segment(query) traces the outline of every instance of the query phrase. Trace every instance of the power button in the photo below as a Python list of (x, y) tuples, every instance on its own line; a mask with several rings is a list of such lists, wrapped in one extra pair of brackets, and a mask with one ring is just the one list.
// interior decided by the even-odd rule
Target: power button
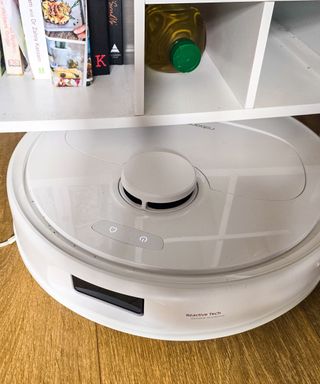
[(109, 231), (112, 235), (112, 233), (116, 233), (118, 231), (118, 227), (113, 225), (112, 224), (109, 228)]
[(148, 242), (148, 237), (143, 235), (144, 236), (140, 236), (139, 239), (140, 242), (143, 243), (143, 244)]

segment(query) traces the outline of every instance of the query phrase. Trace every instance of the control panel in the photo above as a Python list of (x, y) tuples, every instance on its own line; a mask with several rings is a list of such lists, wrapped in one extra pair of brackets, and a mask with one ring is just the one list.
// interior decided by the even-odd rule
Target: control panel
[(147, 232), (141, 231), (135, 228), (107, 220), (102, 220), (92, 225), (92, 229), (96, 232), (102, 235), (121, 242), (137, 247), (144, 248), (152, 250), (161, 250), (164, 246), (164, 242), (161, 237)]

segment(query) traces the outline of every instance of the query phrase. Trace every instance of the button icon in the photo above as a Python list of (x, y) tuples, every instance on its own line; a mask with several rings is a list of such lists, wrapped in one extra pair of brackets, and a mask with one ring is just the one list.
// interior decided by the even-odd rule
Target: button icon
[(140, 236), (139, 239), (140, 242), (143, 243), (147, 243), (148, 241), (148, 237), (146, 236)]
[(112, 226), (109, 227), (109, 231), (110, 233), (114, 233), (118, 231), (118, 227), (112, 225)]

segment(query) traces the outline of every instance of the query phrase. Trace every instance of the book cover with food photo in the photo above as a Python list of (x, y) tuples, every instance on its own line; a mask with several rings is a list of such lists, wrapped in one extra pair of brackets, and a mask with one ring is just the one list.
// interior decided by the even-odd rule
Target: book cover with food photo
[(89, 34), (87, 26), (87, 7), (86, 0), (66, 0), (62, 1), (48, 0), (42, 0), (42, 9), (49, 59), (52, 75), (53, 85), (60, 87), (77, 87), (89, 85), (92, 81), (91, 64), (89, 54)]

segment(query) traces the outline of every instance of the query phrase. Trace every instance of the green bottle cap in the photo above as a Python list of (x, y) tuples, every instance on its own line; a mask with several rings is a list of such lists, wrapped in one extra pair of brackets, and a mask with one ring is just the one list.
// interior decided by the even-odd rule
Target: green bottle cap
[(199, 64), (201, 59), (201, 52), (199, 48), (192, 40), (186, 39), (180, 39), (175, 41), (172, 46), (170, 52), (170, 59), (171, 63), (176, 70), (180, 72), (190, 72), (194, 70)]

